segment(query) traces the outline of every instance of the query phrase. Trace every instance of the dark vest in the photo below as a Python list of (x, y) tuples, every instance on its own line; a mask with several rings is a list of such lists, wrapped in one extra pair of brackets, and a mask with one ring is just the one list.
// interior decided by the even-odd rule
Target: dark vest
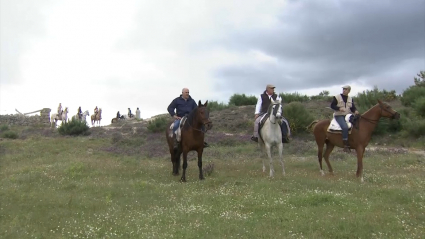
[[(266, 113), (271, 103), (271, 100), (270, 100), (268, 95), (267, 94), (265, 90), (262, 95), (261, 93), (261, 95), (262, 103), (260, 112), (262, 113)], [(277, 96), (275, 93), (270, 97), (274, 99), (272, 100), (276, 100)]]

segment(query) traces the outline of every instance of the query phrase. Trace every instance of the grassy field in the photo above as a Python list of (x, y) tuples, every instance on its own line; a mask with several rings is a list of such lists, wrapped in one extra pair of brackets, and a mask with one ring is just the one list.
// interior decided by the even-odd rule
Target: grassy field
[(179, 183), (179, 177), (171, 176), (171, 163), (167, 153), (163, 134), (151, 134), (145, 137), (95, 136), (95, 131), (90, 137), (60, 137), (46, 131), (47, 136), (27, 137), (15, 140), (6, 139), (0, 140), (0, 238), (424, 238), (425, 231), (425, 156), (398, 149), (379, 149), (365, 153), (364, 166), (365, 183), (361, 183), (355, 176), (356, 159), (354, 154), (345, 154), (338, 148), (331, 154), (331, 162), (336, 174), (321, 176), (319, 172), (315, 144), (310, 140), (297, 140), (285, 145), (284, 157), (286, 176), (282, 176), (279, 160), (274, 160), (275, 178), (269, 178), (268, 165), (266, 173), (261, 172), (263, 155), (256, 146), (242, 136), (227, 138), (212, 134), (209, 139), (213, 146), (204, 150), (204, 165), (214, 163), (214, 171), (203, 181), (199, 181), (195, 154), (191, 152), (186, 183)]

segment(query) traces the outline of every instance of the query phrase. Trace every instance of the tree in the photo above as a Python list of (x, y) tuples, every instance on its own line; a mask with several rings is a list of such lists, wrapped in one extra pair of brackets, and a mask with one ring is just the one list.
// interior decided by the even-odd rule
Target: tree
[(416, 75), (420, 78), (414, 77), (414, 79), (415, 85), (421, 87), (425, 87), (425, 71), (420, 71), (420, 73)]

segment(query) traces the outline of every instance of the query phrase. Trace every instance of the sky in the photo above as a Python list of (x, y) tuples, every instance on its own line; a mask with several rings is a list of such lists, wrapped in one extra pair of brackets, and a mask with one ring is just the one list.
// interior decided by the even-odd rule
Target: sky
[(102, 125), (107, 125), (119, 110), (122, 115), (130, 107), (133, 113), (139, 107), (142, 119), (164, 113), (172, 100), (180, 95), (182, 88), (188, 87), (192, 98), (203, 103), (207, 100), (227, 103), (233, 94), (258, 95), (264, 91), (267, 84), (275, 84), (277, 93), (295, 93), (317, 95), (324, 90), (330, 91), (331, 96), (342, 92), (341, 86), (349, 84), (352, 88), (351, 95), (375, 88), (395, 91), (400, 94), (411, 85), (416, 74), (425, 69), (425, 0), (382, 0), (378, 1), (354, 0), (238, 0), (195, 1), (187, 0), (124, 1), (112, 0), (69, 1), (55, 0), (0, 0), (0, 114), (15, 114), (15, 108), (24, 113), (50, 107), (54, 113), (60, 103), (69, 108), (71, 115), (75, 115), (79, 106), (91, 113), (96, 106), (103, 109)]

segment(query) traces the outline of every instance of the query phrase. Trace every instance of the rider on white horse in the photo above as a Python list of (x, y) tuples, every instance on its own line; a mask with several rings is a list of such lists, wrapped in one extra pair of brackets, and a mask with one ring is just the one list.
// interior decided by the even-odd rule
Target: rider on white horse
[(80, 121), (82, 118), (82, 114), (81, 105), (78, 109), (77, 114)]
[(259, 117), (266, 113), (271, 103), (271, 99), (276, 100), (278, 96), (275, 93), (275, 86), (270, 84), (268, 84), (265, 91), (258, 97), (257, 103), (255, 109), (255, 119), (253, 136), (251, 138), (252, 141), (258, 142), (259, 132), (258, 134), (259, 123), (262, 117)]
[(62, 115), (62, 111), (63, 112), (61, 103), (60, 102), (57, 110), (58, 113), (57, 114), (58, 118)]

